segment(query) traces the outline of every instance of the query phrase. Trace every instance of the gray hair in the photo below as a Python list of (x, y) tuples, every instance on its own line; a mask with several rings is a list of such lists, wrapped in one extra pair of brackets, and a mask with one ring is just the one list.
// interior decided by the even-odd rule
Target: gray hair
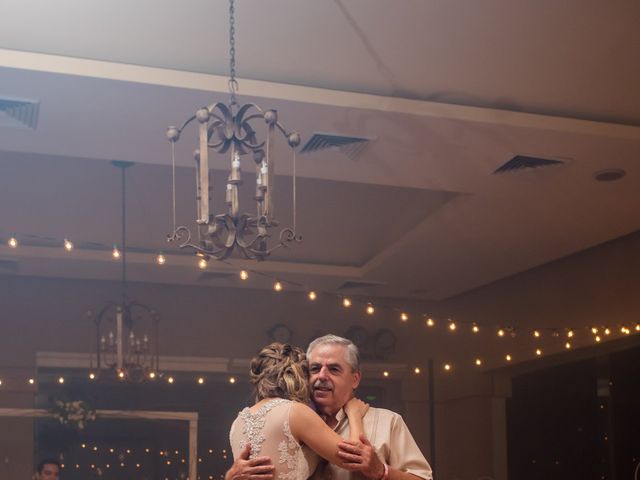
[(306, 355), (309, 360), (312, 350), (319, 346), (326, 345), (336, 345), (345, 347), (346, 353), (345, 357), (348, 364), (350, 365), (353, 372), (358, 372), (360, 369), (360, 358), (358, 348), (351, 340), (332, 334), (327, 334), (314, 340), (309, 344)]

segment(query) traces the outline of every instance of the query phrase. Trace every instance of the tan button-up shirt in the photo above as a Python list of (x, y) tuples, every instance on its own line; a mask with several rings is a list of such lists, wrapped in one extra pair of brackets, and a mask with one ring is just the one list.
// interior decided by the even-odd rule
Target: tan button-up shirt
[[(385, 409), (370, 407), (363, 419), (364, 431), (368, 439), (374, 448), (379, 458), (392, 468), (409, 473), (426, 480), (432, 480), (432, 469), (418, 447), (403, 419), (399, 414)], [(316, 480), (363, 480), (363, 476), (356, 472), (350, 472), (330, 464), (325, 464), (319, 466), (312, 478)], [(347, 440), (350, 432), (347, 417), (342, 409), (336, 416), (338, 422), (334, 431)]]

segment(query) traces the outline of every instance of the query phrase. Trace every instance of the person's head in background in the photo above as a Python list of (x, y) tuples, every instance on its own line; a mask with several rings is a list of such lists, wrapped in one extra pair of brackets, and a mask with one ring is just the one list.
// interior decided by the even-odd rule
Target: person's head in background
[(266, 398), (282, 398), (307, 403), (309, 402), (309, 370), (303, 349), (286, 344), (275, 342), (264, 347), (252, 360), (250, 367), (250, 378), (255, 390), (255, 398), (256, 402)]
[(48, 458), (40, 461), (37, 466), (36, 475), (36, 480), (59, 480), (60, 478), (61, 464), (55, 459)]

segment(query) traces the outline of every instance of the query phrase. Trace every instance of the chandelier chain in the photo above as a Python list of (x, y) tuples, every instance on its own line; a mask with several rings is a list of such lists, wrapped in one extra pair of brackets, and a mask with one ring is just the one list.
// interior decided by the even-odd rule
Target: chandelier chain
[(236, 79), (235, 56), (235, 13), (234, 0), (229, 0), (229, 57), (230, 69), (229, 88), (231, 96), (231, 105), (237, 105), (235, 94), (238, 88), (238, 84)]

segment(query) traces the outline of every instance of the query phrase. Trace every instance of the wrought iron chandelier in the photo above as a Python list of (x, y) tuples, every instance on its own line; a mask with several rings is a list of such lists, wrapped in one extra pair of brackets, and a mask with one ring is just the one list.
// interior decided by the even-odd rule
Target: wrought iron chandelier
[[(127, 294), (127, 269), (126, 258), (127, 254), (126, 235), (126, 171), (134, 162), (113, 161), (113, 165), (121, 170), (122, 200), (121, 229), (121, 248), (118, 252), (121, 263), (121, 298), (119, 302), (109, 302), (95, 315), (90, 311), (87, 316), (94, 321), (96, 329), (95, 352), (97, 375), (115, 376), (123, 380), (141, 381), (147, 378), (153, 379), (157, 375), (159, 366), (158, 337), (159, 315), (150, 307), (130, 299)], [(91, 360), (91, 375), (95, 376), (92, 355)]]
[[(302, 242), (302, 237), (296, 233), (296, 191), (295, 150), (301, 140), (298, 132), (287, 132), (278, 119), (277, 110), (264, 110), (254, 103), (239, 105), (235, 96), (238, 89), (235, 67), (235, 19), (234, 0), (229, 0), (229, 40), (230, 74), (229, 83), (230, 99), (228, 103), (218, 102), (199, 109), (179, 128), (174, 126), (169, 127), (166, 134), (172, 146), (173, 210), (173, 231), (168, 237), (169, 241), (177, 240), (180, 248), (187, 248), (204, 258), (227, 259), (237, 247), (241, 255), (250, 259), (263, 260), (279, 247), (288, 247), (291, 242)], [(185, 128), (195, 119), (199, 125), (198, 147), (194, 152), (196, 166), (198, 239), (194, 244), (189, 228), (181, 226), (176, 227), (175, 214), (175, 145)], [(293, 203), (293, 226), (280, 230), (278, 241), (270, 241), (270, 230), (280, 224), (274, 217), (274, 182), (275, 172), (274, 143), (277, 131), (284, 137), (292, 151)], [(209, 162), (209, 152), (230, 156), (230, 172), (227, 179), (225, 196), (226, 212), (218, 214), (211, 214), (213, 175)], [(256, 214), (240, 213), (239, 188), (243, 183), (241, 157), (250, 155), (255, 165), (255, 192)], [(266, 126), (266, 138), (259, 139), (255, 126), (262, 121)]]

